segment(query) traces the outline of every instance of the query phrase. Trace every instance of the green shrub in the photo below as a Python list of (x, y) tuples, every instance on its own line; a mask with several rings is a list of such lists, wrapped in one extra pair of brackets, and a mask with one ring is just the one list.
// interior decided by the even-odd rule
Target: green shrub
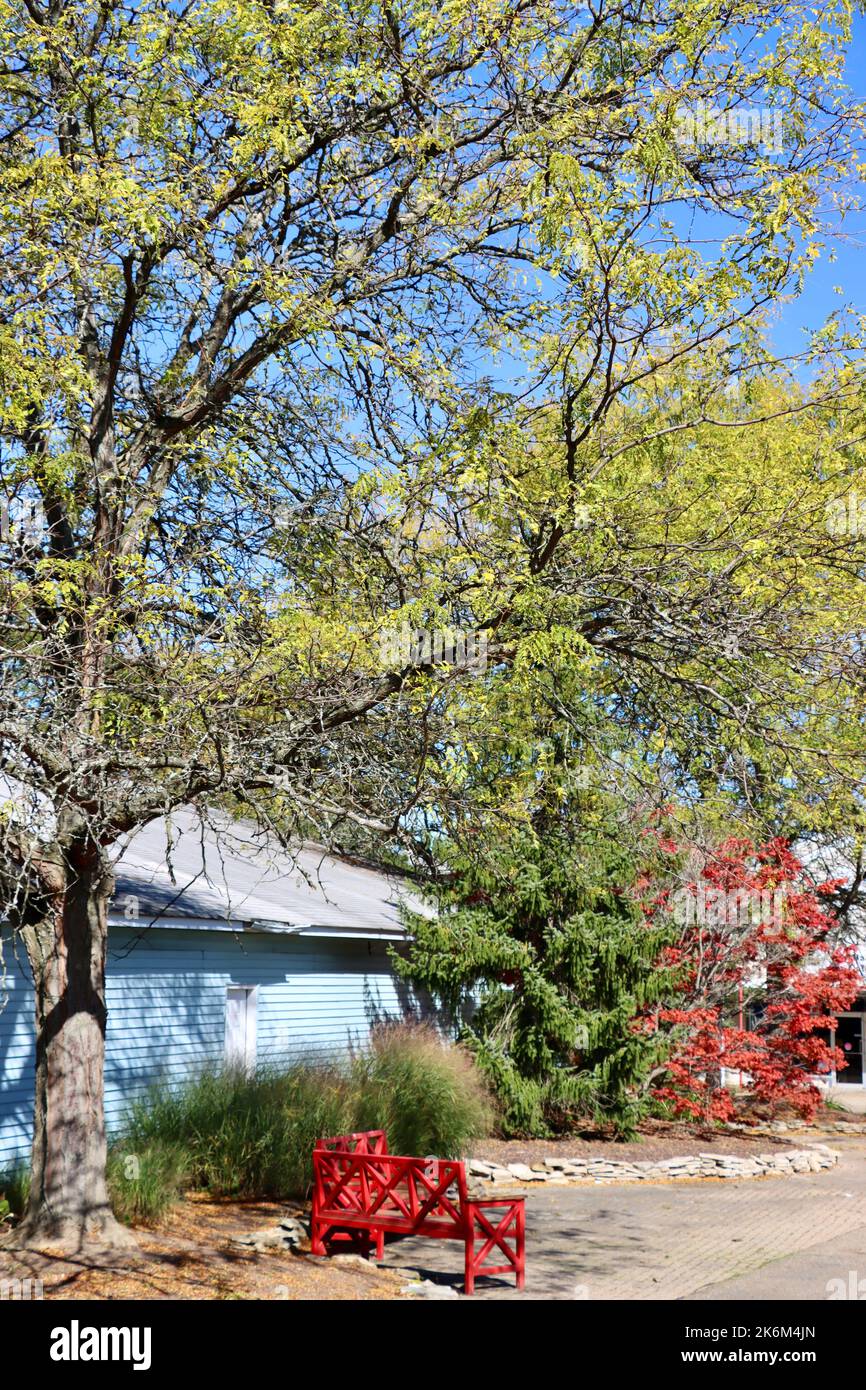
[[(152, 1224), (160, 1219), (181, 1194), (188, 1181), (188, 1167), (186, 1154), (182, 1147), (153, 1143), (133, 1151), (127, 1143), (115, 1143), (109, 1151), (107, 1169), (109, 1192), (115, 1216), (129, 1224)], [(0, 1223), (8, 1217), (21, 1218), (29, 1200), (30, 1181), (29, 1168), (21, 1166), (0, 1178)]]
[(321, 1067), (300, 1064), (285, 1074), (285, 1102), (287, 1110), (288, 1160), (284, 1165), (282, 1190), (279, 1195), (304, 1195), (312, 1181), (312, 1150), (317, 1139), (347, 1132), (356, 1128), (353, 1102), (345, 1071), (337, 1066)]
[(399, 1154), (462, 1157), (473, 1141), (490, 1133), (494, 1119), (490, 1096), (470, 1055), (458, 1046), (445, 1046), (432, 1028), (401, 1025), (383, 1027), (374, 1033), (369, 1051), (354, 1057), (351, 1070), (355, 1104), (353, 1129), (385, 1129), (391, 1151)]
[(219, 1196), (276, 1198), (305, 1192), (311, 1177), (311, 1149), (317, 1136), (341, 1131), (350, 1119), (346, 1078), (336, 1069), (300, 1064), (283, 1071), (263, 1068), (251, 1077), (238, 1070), (208, 1069), (181, 1088), (172, 1091), (156, 1085), (131, 1110), (124, 1137), (126, 1147), (136, 1152), (154, 1142), (181, 1147), (185, 1155), (190, 1183)]
[(156, 1224), (180, 1197), (189, 1180), (189, 1162), (187, 1153), (182, 1145), (154, 1141), (133, 1151), (127, 1143), (113, 1144), (109, 1152), (107, 1174), (110, 1197), (115, 1216), (128, 1224)]
[(18, 1219), (23, 1215), (29, 1199), (30, 1183), (30, 1173), (27, 1165), (20, 1165), (0, 1176), (0, 1220), (10, 1215)]
[[(316, 1065), (305, 1060), (285, 1069), (261, 1067), (254, 1076), (226, 1069), (208, 1069), (185, 1085), (173, 1090), (157, 1084), (131, 1108), (121, 1143), (115, 1146), (119, 1153), (146, 1154), (153, 1148), (184, 1156), (177, 1169), (189, 1183), (219, 1196), (273, 1198), (305, 1195), (312, 1178), (312, 1148), (318, 1138), (362, 1129), (385, 1128), (392, 1152), (449, 1157), (463, 1154), (473, 1139), (490, 1132), (493, 1118), (489, 1099), (470, 1057), (461, 1048), (445, 1047), (432, 1029), (400, 1026), (377, 1030), (370, 1049), (345, 1064)], [(132, 1202), (133, 1220), (150, 1209), (144, 1170), (135, 1184), (119, 1189), (115, 1201)], [(158, 1195), (162, 1171), (156, 1163), (151, 1180)]]

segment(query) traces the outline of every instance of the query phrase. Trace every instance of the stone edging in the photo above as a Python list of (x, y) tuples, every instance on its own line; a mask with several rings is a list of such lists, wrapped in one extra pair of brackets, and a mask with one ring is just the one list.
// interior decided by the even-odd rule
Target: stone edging
[(850, 1121), (852, 1122), (822, 1120), (811, 1124), (797, 1120), (786, 1122), (773, 1122), (762, 1125), (750, 1125), (742, 1123), (729, 1123), (724, 1126), (726, 1132), (751, 1137), (775, 1136), (806, 1131), (843, 1135), (848, 1134), (866, 1135), (866, 1122)]
[(738, 1179), (823, 1171), (835, 1166), (840, 1153), (826, 1145), (815, 1142), (809, 1148), (746, 1156), (707, 1153), (679, 1156), (661, 1160), (627, 1161), (575, 1157), (570, 1159), (550, 1158), (531, 1165), (516, 1163), (501, 1165), (478, 1159), (467, 1160), (467, 1172), (473, 1180), (492, 1187), (503, 1182), (533, 1183), (540, 1182), (592, 1183), (652, 1181), (713, 1178)]

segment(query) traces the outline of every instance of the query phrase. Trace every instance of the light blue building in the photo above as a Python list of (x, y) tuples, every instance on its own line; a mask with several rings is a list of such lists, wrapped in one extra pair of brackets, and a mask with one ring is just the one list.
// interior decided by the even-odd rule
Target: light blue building
[[(309, 845), (291, 856), (252, 826), (211, 816), (206, 824), (186, 810), (140, 831), (120, 847), (110, 921), (107, 975), (106, 1111), (109, 1128), (116, 1125), (128, 1102), (157, 1078), (176, 1083), (209, 1063), (287, 1060), (303, 1054), (327, 1058), (364, 1045), (374, 1024), (417, 1012), (417, 1001), (392, 971), (387, 945), (404, 938), (398, 902), (407, 900), (405, 884), (396, 876), (337, 858)], [(24, 948), (4, 930), (0, 966), (0, 1172), (29, 1153), (33, 1098), (34, 1043), (32, 986)]]

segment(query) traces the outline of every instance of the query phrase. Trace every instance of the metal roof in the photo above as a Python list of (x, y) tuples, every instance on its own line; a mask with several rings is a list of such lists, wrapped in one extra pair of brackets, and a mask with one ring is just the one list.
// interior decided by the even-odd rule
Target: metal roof
[(131, 834), (121, 843), (115, 863), (116, 887), (109, 917), (111, 924), (175, 926), (189, 928), (297, 932), (306, 935), (401, 938), (406, 935), (398, 908), (401, 901), (419, 911), (428, 911), (399, 874), (365, 867), (330, 854), (318, 846), (303, 845), (289, 852), (274, 837), (255, 825), (210, 812), (204, 820), (195, 810), (182, 809)]

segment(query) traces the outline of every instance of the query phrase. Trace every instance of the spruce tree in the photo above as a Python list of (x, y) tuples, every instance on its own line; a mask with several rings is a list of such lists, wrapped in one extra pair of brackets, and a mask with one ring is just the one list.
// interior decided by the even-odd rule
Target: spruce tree
[(505, 1134), (542, 1137), (572, 1129), (585, 1122), (612, 1126), (621, 1136), (631, 1133), (647, 1104), (644, 1083), (661, 1057), (662, 1040), (636, 1025), (636, 1014), (660, 997), (671, 976), (656, 965), (670, 928), (644, 913), (632, 889), (638, 867), (611, 824), (583, 826), (576, 808), (555, 807), (551, 796), (520, 826), (482, 832), (472, 845), (450, 843), (439, 849), (449, 871), (436, 891), (438, 915), (432, 920), (414, 913), (408, 918), (413, 942), (396, 966), (461, 1020), (461, 1040), (471, 1048), (497, 1095)]

